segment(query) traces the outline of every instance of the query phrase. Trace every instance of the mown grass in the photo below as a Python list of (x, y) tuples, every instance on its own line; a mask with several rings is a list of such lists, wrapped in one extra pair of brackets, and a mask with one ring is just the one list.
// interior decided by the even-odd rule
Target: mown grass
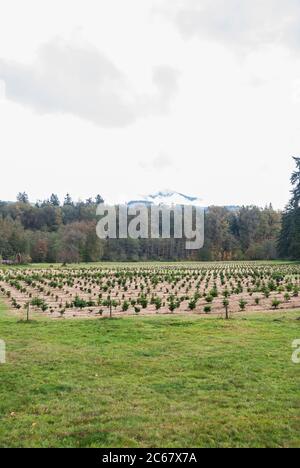
[(21, 322), (6, 311), (0, 307), (0, 338), (5, 340), (7, 345), (7, 363), (0, 366), (0, 447), (256, 447), (296, 447), (300, 445), (300, 366), (291, 363), (292, 341), (300, 337), (300, 311), (259, 314), (230, 320), (167, 316), (88, 320), (50, 320), (40, 319), (30, 323)]

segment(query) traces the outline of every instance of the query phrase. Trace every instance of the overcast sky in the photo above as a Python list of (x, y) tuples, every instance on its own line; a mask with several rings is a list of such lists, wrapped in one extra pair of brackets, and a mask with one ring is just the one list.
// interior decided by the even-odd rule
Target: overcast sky
[(277, 208), (282, 208), (289, 199), (289, 179), (293, 166), (292, 156), (300, 155), (300, 0), (71, 0), (0, 0), (0, 151), (1, 171), (0, 200), (14, 200), (18, 191), (26, 191), (32, 200), (47, 198), (53, 192), (62, 197), (69, 191), (75, 200), (100, 194), (108, 201), (118, 201), (167, 188), (202, 198), (206, 204), (257, 204), (261, 206), (271, 202)]

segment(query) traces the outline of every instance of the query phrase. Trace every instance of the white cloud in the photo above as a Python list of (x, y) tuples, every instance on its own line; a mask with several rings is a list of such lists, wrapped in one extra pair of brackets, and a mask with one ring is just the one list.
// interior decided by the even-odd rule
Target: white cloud
[[(71, 9), (69, 0), (11, 0), (0, 5), (0, 52), (2, 77), (6, 75), (6, 98), (2, 96), (0, 84), (0, 152), (1, 182), (0, 199), (14, 199), (17, 192), (26, 190), (32, 200), (49, 197), (52, 192), (57, 192), (61, 198), (69, 191), (75, 200), (101, 193), (106, 200), (119, 198), (130, 199), (137, 193), (153, 193), (167, 186), (175, 187), (179, 192), (196, 195), (213, 204), (263, 204), (271, 202), (277, 207), (283, 207), (289, 199), (289, 179), (293, 166), (292, 155), (300, 155), (300, 105), (299, 92), (300, 72), (298, 0), (238, 0), (196, 0), (169, 0), (170, 7), (163, 16), (150, 14), (155, 0), (109, 0), (73, 0)], [(180, 14), (191, 11), (185, 24)], [(159, 9), (165, 2), (156, 0)], [(159, 64), (166, 64), (163, 68), (154, 68)], [(54, 37), (64, 38), (54, 42)]]
[(185, 37), (197, 36), (201, 38), (212, 39), (236, 48), (252, 49), (262, 46), (273, 45), (282, 45), (294, 49), (300, 49), (300, 32), (299, 28), (300, 16), (300, 0), (198, 0), (171, 0), (162, 10), (167, 18), (174, 22)]
[(79, 45), (61, 40), (55, 40), (42, 46), (39, 50), (35, 61), (31, 66), (0, 59), (0, 77), (5, 83), (6, 94), (7, 98), (32, 108), (41, 114), (56, 113), (69, 113), (87, 120), (104, 127), (123, 127), (131, 124), (140, 118), (167, 112), (171, 101), (177, 90), (177, 74), (176, 70), (166, 66), (155, 67), (153, 71), (153, 83), (154, 87), (153, 92), (137, 93), (127, 77), (114, 63), (94, 47), (86, 45)]

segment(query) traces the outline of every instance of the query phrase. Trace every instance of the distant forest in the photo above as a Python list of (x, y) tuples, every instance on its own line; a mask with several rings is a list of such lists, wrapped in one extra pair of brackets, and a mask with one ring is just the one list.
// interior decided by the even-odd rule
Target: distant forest
[(54, 263), (93, 262), (103, 260), (117, 261), (176, 260), (248, 260), (275, 259), (279, 257), (278, 245), (281, 229), (282, 213), (276, 211), (270, 206), (263, 208), (252, 206), (242, 207), (234, 210), (213, 206), (207, 209), (205, 217), (205, 247), (198, 251), (185, 251), (185, 241), (176, 239), (164, 240), (160, 239), (152, 240), (139, 239), (101, 240), (96, 236), (96, 206), (104, 201), (101, 196), (81, 202), (74, 202), (68, 194), (62, 204), (56, 195), (52, 194), (49, 200), (32, 204), (25, 193), (19, 193), (16, 202), (0, 202), (0, 260), (13, 260), (17, 258), (22, 262), (45, 262)]

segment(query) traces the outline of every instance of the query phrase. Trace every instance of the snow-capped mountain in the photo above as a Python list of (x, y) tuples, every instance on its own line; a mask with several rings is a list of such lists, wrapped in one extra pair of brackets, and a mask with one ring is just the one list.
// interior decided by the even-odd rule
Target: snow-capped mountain
[(136, 198), (126, 203), (129, 205), (134, 205), (143, 204), (147, 206), (156, 205), (160, 206), (165, 205), (167, 206), (184, 205), (203, 206), (203, 201), (197, 197), (191, 196), (186, 195), (172, 190), (162, 190), (164, 191), (159, 191), (153, 194), (148, 195)]

